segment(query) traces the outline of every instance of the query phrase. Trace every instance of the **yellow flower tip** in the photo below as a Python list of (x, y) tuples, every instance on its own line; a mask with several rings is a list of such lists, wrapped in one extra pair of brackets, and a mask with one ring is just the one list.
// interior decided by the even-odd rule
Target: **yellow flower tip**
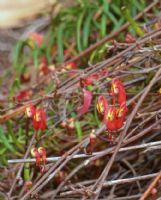
[(119, 108), (117, 111), (117, 117), (122, 117), (124, 109), (125, 108)]
[(36, 148), (34, 148), (36, 147), (32, 148), (30, 152), (32, 157), (35, 157), (36, 155)]
[(99, 113), (103, 113), (104, 112), (103, 103), (101, 102), (96, 105), (96, 106)]
[(112, 121), (114, 120), (114, 112), (109, 110), (106, 116), (106, 119)]
[(27, 107), (25, 112), (27, 116), (27, 117), (31, 118), (32, 116), (32, 112), (30, 107)]
[(113, 84), (112, 87), (113, 92), (116, 94), (118, 94), (118, 88), (116, 84)]
[(35, 116), (34, 114), (34, 120), (35, 118), (36, 122), (40, 122), (41, 118), (40, 119), (40, 114), (36, 112)]

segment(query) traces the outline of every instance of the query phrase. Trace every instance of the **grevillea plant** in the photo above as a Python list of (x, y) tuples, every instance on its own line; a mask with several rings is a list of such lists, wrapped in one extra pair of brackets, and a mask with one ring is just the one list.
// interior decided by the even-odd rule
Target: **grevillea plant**
[(96, 106), (98, 111), (102, 116), (103, 114), (103, 122), (106, 126), (107, 130), (110, 132), (116, 131), (122, 127), (124, 123), (127, 111), (126, 102), (126, 94), (125, 89), (122, 83), (119, 79), (114, 79), (112, 80), (111, 89), (111, 94), (110, 92), (112, 99), (112, 105), (109, 105), (109, 104), (105, 97), (101, 95), (101, 96), (98, 97), (97, 105)]

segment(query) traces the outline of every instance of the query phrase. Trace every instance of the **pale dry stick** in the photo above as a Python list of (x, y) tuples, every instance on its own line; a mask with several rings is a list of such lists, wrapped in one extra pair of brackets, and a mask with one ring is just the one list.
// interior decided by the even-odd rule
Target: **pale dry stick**
[[(48, 172), (46, 172), (42, 178), (30, 189), (21, 199), (21, 200), (25, 200), (31, 193), (35, 194), (36, 193), (41, 189), (52, 179), (55, 174), (54, 170), (56, 170), (59, 166), (59, 170), (63, 167), (64, 167), (65, 164), (70, 161), (75, 154), (79, 152), (80, 148), (83, 148), (87, 146), (90, 140), (89, 137), (87, 137), (81, 142), (75, 146), (71, 149), (58, 160), (55, 164), (55, 165), (50, 168)], [(101, 128), (96, 131), (96, 135), (100, 134), (104, 129), (105, 131), (105, 127), (104, 124)]]
[[(18, 172), (15, 179), (14, 180), (11, 187), (9, 192), (8, 193), (8, 198), (10, 199), (15, 186), (17, 181), (18, 181), (21, 176), (22, 171), (24, 166), (24, 163), (22, 163)], [(30, 150), (35, 139), (35, 133), (32, 137), (28, 146), (28, 148), (25, 154), (24, 158), (25, 160), (28, 156), (30, 152)]]
[(142, 196), (139, 200), (145, 200), (148, 196), (152, 190), (156, 185), (161, 178), (161, 170), (156, 176), (155, 178), (149, 186)]
[(101, 191), (102, 187), (103, 184), (109, 172), (117, 154), (119, 149), (120, 148), (124, 138), (128, 130), (133, 119), (141, 104), (152, 87), (155, 83), (157, 78), (160, 76), (161, 72), (161, 68), (160, 68), (155, 75), (146, 88), (143, 94), (136, 105), (129, 118), (125, 127), (125, 129), (121, 135), (120, 134), (120, 139), (118, 145), (117, 145), (115, 150), (111, 158), (104, 169), (102, 173), (94, 185), (92, 189), (94, 191), (95, 189), (95, 196), (93, 200), (97, 200)]
[[(154, 173), (152, 174), (145, 175), (141, 176), (138, 176), (130, 178), (128, 178), (113, 180), (104, 182), (103, 187), (105, 187), (103, 188), (112, 186), (117, 185), (131, 183), (133, 182), (140, 181), (153, 178), (157, 176), (159, 173)], [(67, 192), (62, 192), (60, 195), (61, 197), (64, 196), (76, 194), (79, 192), (71, 191), (65, 191)]]
[[(60, 191), (63, 186), (64, 188), (64, 186), (68, 180), (71, 180), (69, 179), (75, 175), (78, 171), (84, 167), (86, 167), (89, 163), (106, 155), (110, 154), (114, 152), (114, 148), (116, 147), (112, 147), (110, 148), (109, 148), (99, 153), (99, 154), (84, 161), (71, 172), (58, 187), (55, 191), (52, 197), (52, 199), (54, 199), (59, 191)], [(133, 142), (142, 137), (151, 130), (155, 127), (160, 123), (161, 123), (161, 120), (159, 120), (159, 121), (155, 123), (149, 127), (145, 129), (137, 135), (132, 137), (124, 142), (122, 145), (123, 146), (124, 146), (132, 142)], [(130, 147), (126, 147), (123, 149), (122, 150), (128, 151), (129, 150), (134, 150), (135, 148), (137, 149), (141, 148), (137, 145)], [(146, 147), (146, 144), (141, 144), (145, 147)], [(121, 148), (120, 151), (121, 152)], [(149, 144), (150, 146), (150, 143)]]
[[(123, 147), (119, 149), (119, 152), (124, 152), (132, 150), (137, 150), (147, 148), (156, 147), (156, 149), (158, 145), (161, 145), (161, 141), (156, 141), (158, 142), (153, 142), (137, 145), (135, 145), (127, 147)], [(8, 160), (8, 164), (26, 163), (35, 163), (36, 161), (37, 160), (33, 158), (31, 159), (18, 159)], [(77, 154), (72, 157), (72, 159), (74, 159), (87, 158), (96, 156), (101, 154), (105, 151), (101, 151), (99, 152), (95, 152), (91, 155), (83, 154)], [(61, 157), (59, 156), (57, 157), (47, 157), (46, 160), (48, 162), (54, 162), (58, 161)], [(71, 157), (72, 156), (67, 156), (67, 158)], [(108, 152), (111, 153), (113, 152)]]

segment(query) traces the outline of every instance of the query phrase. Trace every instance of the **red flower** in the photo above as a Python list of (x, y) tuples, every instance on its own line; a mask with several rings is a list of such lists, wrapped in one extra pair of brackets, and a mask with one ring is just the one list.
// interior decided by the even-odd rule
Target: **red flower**
[(13, 97), (13, 100), (16, 101), (29, 100), (31, 95), (32, 95), (32, 91), (30, 90), (23, 90), (21, 91), (17, 94), (17, 95)]
[(116, 98), (116, 94), (118, 97), (118, 101), (119, 105), (124, 104), (126, 104), (126, 93), (124, 87), (122, 83), (119, 79), (114, 79), (113, 78), (111, 87), (111, 91), (113, 98), (113, 102), (115, 105)]
[(125, 37), (125, 42), (129, 43), (133, 43), (136, 42), (136, 38), (130, 33), (127, 33)]
[[(97, 104), (97, 109), (99, 113), (104, 114), (104, 118), (103, 121), (109, 131), (114, 131), (119, 129), (123, 126), (125, 119), (127, 111), (126, 102), (126, 95), (125, 90), (123, 85), (119, 79), (115, 79), (113, 80), (112, 81), (111, 90), (111, 94), (113, 98), (113, 103), (112, 107), (109, 106), (104, 96), (99, 96)], [(118, 100), (118, 102), (119, 106), (116, 105), (116, 100)], [(111, 137), (111, 134), (108, 135)]]
[(83, 100), (83, 104), (80, 109), (78, 109), (79, 114), (82, 115), (88, 112), (89, 108), (90, 107), (93, 96), (92, 92), (85, 89), (83, 89), (83, 96), (84, 94)]
[(73, 62), (70, 63), (68, 63), (63, 69), (62, 67), (62, 72), (66, 72), (72, 70), (77, 69), (77, 65)]
[(33, 117), (33, 125), (36, 130), (42, 129), (40, 130), (42, 130), (46, 129), (47, 125), (46, 124), (46, 115), (44, 109), (36, 109), (35, 113)]
[(70, 63), (65, 66), (65, 69), (69, 70), (76, 69), (77, 69), (77, 65), (73, 62)]
[(104, 122), (108, 130), (112, 131), (120, 129), (122, 127), (125, 120), (127, 109), (125, 104), (122, 104), (118, 109), (114, 108), (116, 107), (108, 108), (106, 111), (104, 115)]
[(35, 147), (31, 149), (31, 154), (36, 160), (36, 166), (40, 166), (40, 156), (37, 148)]
[(100, 114), (104, 114), (107, 109), (108, 109), (108, 103), (104, 96), (103, 97), (102, 95), (98, 97), (97, 106), (96, 104), (97, 109)]
[(86, 86), (93, 84), (94, 81), (97, 80), (103, 76), (108, 75), (108, 73), (107, 69), (103, 69), (98, 72), (94, 73), (91, 75), (90, 75), (87, 77), (81, 80), (81, 85), (83, 85), (83, 87)]
[(38, 151), (40, 158), (40, 160), (44, 165), (46, 161), (46, 149), (44, 147), (40, 147), (39, 146)]
[(48, 66), (48, 62), (46, 58), (45, 57), (41, 57), (40, 61), (39, 70), (39, 75), (42, 76), (47, 75), (49, 72), (50, 71)]
[(46, 149), (43, 147), (41, 147), (37, 148), (35, 147), (31, 149), (31, 154), (36, 160), (36, 167), (37, 165), (40, 169), (40, 172), (43, 173), (44, 173), (45, 169), (46, 157)]
[(92, 154), (96, 143), (96, 135), (94, 134), (95, 132), (95, 130), (93, 129), (90, 134), (89, 138), (90, 138), (89, 148), (88, 149), (88, 153)]
[(84, 86), (82, 87), (87, 86), (93, 84), (94, 81), (99, 78), (99, 77), (98, 73), (95, 73), (81, 80), (81, 84)]
[(117, 109), (116, 114), (116, 120), (115, 125), (116, 123), (116, 129), (120, 129), (122, 127), (125, 120), (127, 109), (126, 105), (124, 104), (123, 104)]
[(33, 40), (36, 44), (36, 45), (40, 47), (42, 44), (44, 40), (44, 36), (42, 35), (37, 32), (34, 32), (29, 35), (29, 39)]
[(36, 108), (35, 108), (33, 104), (29, 104), (29, 106), (27, 107), (25, 112), (28, 118), (33, 118), (35, 113)]
[(61, 123), (61, 125), (63, 128), (67, 128), (67, 129), (71, 130), (75, 128), (75, 123), (74, 118), (69, 118), (67, 119)]
[(112, 108), (108, 108), (105, 112), (104, 116), (104, 120), (103, 120), (108, 130), (112, 131), (116, 130), (116, 110), (113, 106)]
[(76, 63), (72, 62), (70, 63), (68, 63), (62, 70), (62, 72), (67, 72), (68, 71), (70, 77), (71, 77), (77, 74), (76, 71), (73, 71), (77, 69), (77, 67)]

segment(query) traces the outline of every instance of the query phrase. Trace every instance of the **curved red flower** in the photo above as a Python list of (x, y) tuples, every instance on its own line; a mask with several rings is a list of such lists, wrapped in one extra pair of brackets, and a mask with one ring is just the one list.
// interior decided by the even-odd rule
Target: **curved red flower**
[(78, 109), (79, 114), (82, 115), (88, 112), (90, 106), (92, 101), (93, 96), (92, 92), (85, 89), (83, 89), (83, 104), (80, 109)]
[(127, 111), (127, 108), (125, 104), (123, 104), (117, 109), (116, 114), (116, 128), (119, 129), (122, 127), (125, 120), (126, 115)]
[(126, 104), (126, 93), (124, 87), (122, 83), (119, 79), (113, 79), (112, 81), (111, 88), (111, 92), (113, 97), (113, 101), (114, 105), (116, 101), (116, 96), (118, 96), (118, 101), (119, 105), (124, 104)]
[(113, 131), (117, 129), (116, 126), (116, 111), (115, 107), (111, 107), (109, 108), (105, 111), (104, 118), (103, 120), (108, 130)]
[(44, 165), (46, 161), (46, 149), (44, 147), (40, 147), (39, 146), (38, 151), (40, 158), (40, 160)]
[(38, 129), (42, 130), (46, 129), (47, 126), (46, 121), (46, 115), (44, 109), (43, 109), (39, 108), (41, 109), (36, 109), (33, 119), (33, 125), (36, 130), (40, 130)]

